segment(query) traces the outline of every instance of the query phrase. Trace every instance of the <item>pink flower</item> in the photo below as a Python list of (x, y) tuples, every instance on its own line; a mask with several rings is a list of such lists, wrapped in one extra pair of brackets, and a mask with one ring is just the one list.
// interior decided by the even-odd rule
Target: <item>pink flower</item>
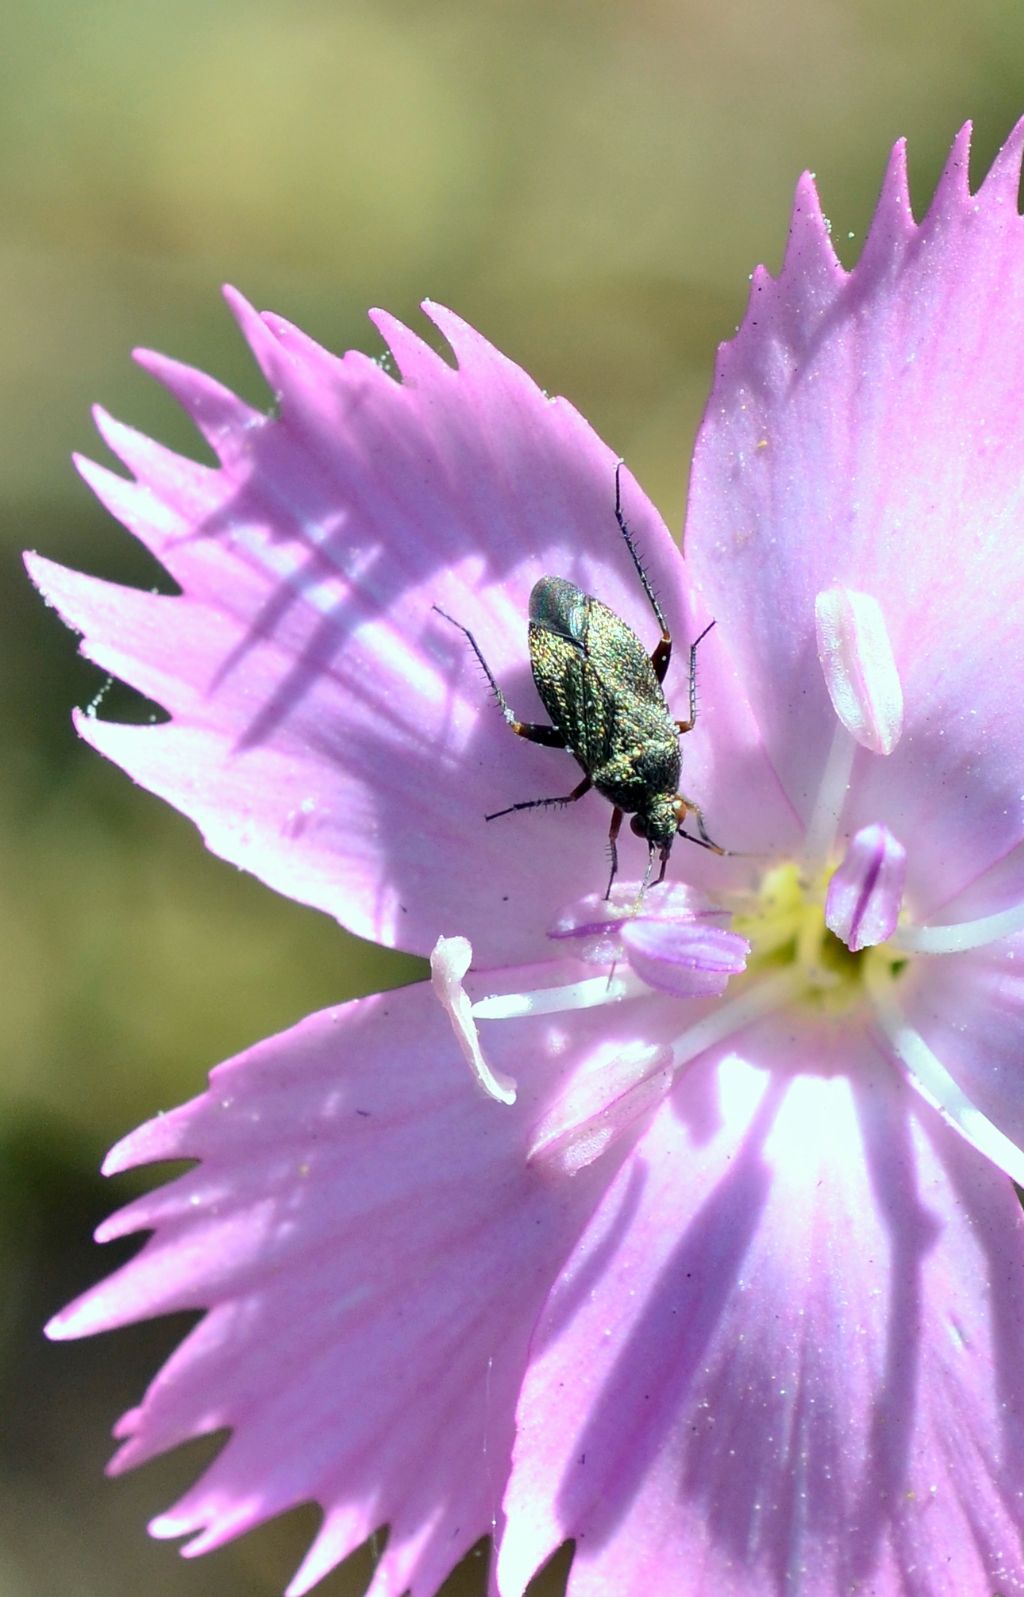
[(566, 792), (580, 774), (565, 754), (511, 738), (464, 641), (432, 606), (471, 626), (518, 714), (543, 720), (527, 671), (526, 602), (536, 577), (553, 572), (602, 597), (653, 648), (654, 624), (613, 520), (614, 457), (563, 400), (550, 400), (454, 315), (428, 308), (458, 361), (452, 368), (391, 319), (377, 315), (403, 380), (356, 353), (337, 361), (282, 321), (231, 302), (278, 403), (266, 418), (199, 374), (149, 355), (143, 363), (178, 396), (220, 457), (219, 470), (187, 462), (103, 417), (100, 426), (135, 481), (84, 464), (86, 479), (181, 585), (173, 598), (126, 590), (33, 559), (32, 572), (97, 663), (167, 707), (167, 724), (143, 728), (79, 717), (84, 737), (195, 820), (212, 850), (365, 935), (434, 957), (434, 982), (316, 1015), (215, 1070), (206, 1094), (124, 1139), (106, 1169), (187, 1157), (195, 1166), (108, 1221), (100, 1237), (152, 1231), (138, 1257), (53, 1321), (52, 1335), (76, 1336), (177, 1309), (208, 1311), (118, 1429), (117, 1471), (203, 1432), (232, 1431), (212, 1467), (152, 1529), (202, 1553), (298, 1502), (316, 1500), (324, 1522), (289, 1592), (303, 1593), (379, 1525), (391, 1526), (371, 1591), (428, 1597), (467, 1547), (494, 1530), (494, 1591), (515, 1597), (556, 1547), (573, 1538), (572, 1597), (670, 1592), (721, 1597), (965, 1597), (1024, 1591), (1024, 1229), (1011, 1180), (1024, 1181), (1024, 724), (1017, 681), (1024, 638), (1024, 226), (1017, 209), (1024, 123), (973, 195), (961, 135), (924, 221), (914, 222), (898, 147), (858, 266), (839, 266), (809, 177), (800, 184), (782, 273), (756, 272), (745, 324), (721, 353), (694, 464), (684, 566), (649, 501), (623, 471), (623, 503), (678, 641), (668, 695), (685, 715), (685, 644), (714, 616), (701, 656), (701, 721), (684, 742), (684, 792), (700, 801), (727, 860), (677, 841), (664, 885), (631, 914), (647, 850), (624, 835), (621, 892), (602, 904), (609, 807), (593, 792), (570, 809), (482, 819), (515, 800)]

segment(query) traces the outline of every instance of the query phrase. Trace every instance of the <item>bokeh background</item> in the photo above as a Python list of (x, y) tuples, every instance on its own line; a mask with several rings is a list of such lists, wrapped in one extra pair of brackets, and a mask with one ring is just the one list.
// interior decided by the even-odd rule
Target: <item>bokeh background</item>
[[(312, 1009), (417, 974), (412, 961), (370, 949), (204, 853), (193, 829), (75, 742), (68, 715), (105, 686), (23, 581), (18, 554), (25, 545), (119, 580), (150, 582), (151, 570), (74, 476), (72, 449), (103, 454), (88, 420), (93, 399), (182, 449), (196, 446), (178, 412), (128, 360), (137, 342), (195, 362), (258, 400), (262, 388), (218, 295), (226, 279), (333, 347), (379, 348), (364, 311), (378, 303), (415, 322), (424, 295), (450, 303), (554, 391), (567, 394), (638, 473), (674, 528), (682, 525), (687, 463), (717, 344), (736, 327), (754, 263), (779, 264), (792, 186), (802, 167), (815, 169), (841, 254), (856, 256), (891, 141), (905, 133), (919, 211), (959, 123), (973, 116), (977, 174), (1024, 108), (1024, 7), (1011, 0), (676, 0), (159, 0), (33, 0), (6, 10), (0, 47), (0, 493), (2, 532), (0, 903), (2, 1065), (0, 1079), (0, 1597), (270, 1597), (284, 1588), (316, 1519), (304, 1510), (196, 1564), (144, 1536), (144, 1522), (184, 1489), (206, 1449), (187, 1450), (114, 1484), (102, 1479), (110, 1423), (136, 1398), (182, 1326), (164, 1323), (85, 1344), (46, 1346), (40, 1322), (111, 1262), (90, 1243), (91, 1228), (119, 1198), (95, 1173), (105, 1148), (134, 1123), (201, 1089), (209, 1065)], [(324, 1597), (362, 1592), (370, 1554), (323, 1584)], [(453, 1578), (446, 1595), (481, 1591), (479, 1556)], [(110, 688), (104, 713), (137, 714), (124, 689)], [(563, 1589), (557, 1571), (537, 1583), (546, 1594)]]

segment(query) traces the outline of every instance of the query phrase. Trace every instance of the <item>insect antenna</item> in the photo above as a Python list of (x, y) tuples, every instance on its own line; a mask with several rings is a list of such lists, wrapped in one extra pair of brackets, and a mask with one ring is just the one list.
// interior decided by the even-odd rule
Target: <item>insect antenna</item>
[(621, 471), (624, 463), (621, 459), (616, 463), (615, 474), (615, 516), (633, 563), (662, 633), (663, 637), (667, 639), (670, 635), (661, 605), (623, 513), (621, 499)]
[(683, 800), (681, 804), (685, 805), (684, 818), (686, 813), (693, 814), (700, 836), (695, 836), (685, 831), (681, 820), (676, 830), (676, 835), (682, 837), (723, 857), (729, 856), (732, 852), (715, 843), (708, 834), (704, 823), (703, 814), (699, 807), (689, 801)]
[(708, 838), (696, 837), (685, 831), (681, 825), (677, 828), (676, 835), (699, 846), (703, 847), (723, 857), (727, 856), (732, 852), (715, 843)]
[(506, 721), (510, 724), (514, 722), (515, 718), (472, 632), (435, 603), (431, 608), (458, 629), (467, 639), (479, 664), (485, 675), (495, 699)]

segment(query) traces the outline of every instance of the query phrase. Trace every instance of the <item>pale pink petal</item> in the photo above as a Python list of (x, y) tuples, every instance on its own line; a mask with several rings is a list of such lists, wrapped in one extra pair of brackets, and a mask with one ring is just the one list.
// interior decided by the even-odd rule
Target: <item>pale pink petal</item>
[(902, 904), (906, 872), (907, 849), (883, 826), (878, 825), (861, 829), (850, 841), (843, 859), (830, 880), (826, 898), (825, 917), (829, 929), (854, 952), (886, 941), (896, 929)]
[[(856, 1028), (809, 1028), (798, 1041), (789, 1021), (746, 1038), (749, 1047), (693, 1065), (624, 1165), (552, 1294), (536, 1332), (521, 1401), (497, 1580), (502, 1597), (519, 1597), (534, 1569), (568, 1537), (576, 1542), (569, 1597), (648, 1592), (715, 1593), (717, 1597), (835, 1597), (840, 1591), (906, 1597), (1016, 1591), (1024, 1586), (1022, 1471), (1024, 1467), (1024, 1224), (1010, 1184), (917, 1107)], [(800, 1057), (816, 1057), (819, 1069), (799, 1071)]]
[[(909, 843), (908, 892), (923, 916), (1001, 858), (1024, 837), (1024, 730), (1014, 672), (1024, 615), (1024, 541), (1019, 536), (1024, 438), (1020, 352), (1024, 339), (1024, 224), (1017, 212), (1024, 124), (1019, 125), (975, 194), (969, 189), (967, 132), (957, 142), (928, 212), (919, 224), (909, 209), (902, 145), (896, 148), (861, 259), (849, 273), (838, 263), (811, 178), (799, 184), (782, 273), (755, 272), (747, 316), (736, 338), (722, 349), (695, 457), (686, 539), (688, 557), (721, 642), (702, 664), (706, 682), (730, 660), (736, 673), (732, 691), (747, 698), (787, 794), (804, 820), (811, 813), (836, 721), (816, 656), (814, 598), (836, 586), (867, 595), (879, 604), (903, 690), (903, 736), (887, 759), (859, 751), (845, 824), (850, 831), (881, 820)], [(1023, 850), (1015, 860), (1013, 892), (1024, 898)], [(702, 795), (707, 806), (721, 802), (714, 787)]]
[[(135, 481), (83, 462), (82, 472), (103, 501), (153, 552), (182, 590), (178, 597), (138, 593), (31, 560), (33, 577), (71, 625), (84, 634), (83, 653), (159, 702), (173, 718), (162, 726), (128, 727), (82, 716), (78, 728), (100, 750), (196, 821), (211, 848), (292, 897), (323, 908), (363, 935), (427, 954), (439, 934), (438, 905), (488, 964), (540, 953), (539, 909), (591, 890), (603, 877), (610, 810), (594, 793), (566, 815), (545, 810), (485, 823), (484, 815), (518, 799), (564, 794), (579, 778), (570, 756), (510, 736), (464, 638), (434, 612), (437, 604), (473, 630), (520, 716), (545, 721), (528, 669), (527, 612), (530, 587), (545, 572), (565, 576), (606, 600), (654, 647), (658, 631), (615, 522), (615, 457), (565, 400), (550, 400), (525, 374), (447, 310), (427, 308), (459, 362), (454, 368), (398, 322), (376, 313), (403, 380), (397, 381), (364, 355), (331, 356), (278, 318), (261, 318), (236, 295), (231, 304), (276, 399), (276, 414), (263, 417), (200, 373), (150, 354), (142, 362), (178, 398), (219, 457), (217, 470), (185, 460), (100, 414), (102, 432)], [(680, 642), (668, 687), (685, 708), (685, 644), (697, 628), (683, 601), (680, 562), (660, 519), (627, 470), (622, 471), (623, 506)], [(688, 738), (688, 791), (699, 793), (715, 719)], [(638, 877), (646, 860), (642, 842), (623, 842), (623, 872)]]
[[(233, 1435), (195, 1487), (153, 1526), (156, 1534), (189, 1536), (188, 1553), (204, 1552), (297, 1503), (316, 1500), (327, 1516), (296, 1592), (386, 1522), (392, 1527), (374, 1591), (431, 1597), (452, 1564), (493, 1525), (507, 1474), (515, 1406), (534, 1324), (551, 1284), (603, 1189), (643, 1128), (643, 1119), (568, 1182), (528, 1154), (550, 1106), (599, 1055), (634, 1049), (652, 1022), (650, 1004), (576, 1016), (569, 1036), (559, 1017), (488, 1027), (489, 1052), (520, 1078), (519, 1100), (506, 1107), (473, 1090), (447, 1019), (427, 984), (323, 1012), (215, 1070), (205, 1095), (141, 1128), (112, 1152), (108, 1171), (168, 1159), (198, 1159), (197, 1167), (130, 1205), (100, 1229), (101, 1240), (148, 1228), (155, 1233), (136, 1258), (55, 1319), (51, 1335), (82, 1335), (177, 1309), (208, 1310), (116, 1432), (123, 1442), (113, 1467), (120, 1471), (194, 1436), (230, 1427)], [(535, 970), (504, 973), (507, 982), (537, 983)]]

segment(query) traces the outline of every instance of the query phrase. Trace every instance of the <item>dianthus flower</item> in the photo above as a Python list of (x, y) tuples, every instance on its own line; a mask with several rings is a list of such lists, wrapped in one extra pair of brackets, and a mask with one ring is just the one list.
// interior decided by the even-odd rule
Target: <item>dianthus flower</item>
[[(319, 1503), (323, 1523), (288, 1591), (298, 1597), (379, 1526), (390, 1527), (370, 1590), (428, 1597), (468, 1547), (494, 1533), (493, 1591), (515, 1597), (557, 1546), (572, 1539), (571, 1597), (671, 1593), (675, 1597), (978, 1597), (1024, 1591), (1024, 1228), (1011, 1178), (1024, 1181), (1024, 724), (1016, 678), (1024, 645), (1024, 225), (1017, 211), (1024, 124), (972, 195), (966, 133), (958, 139), (925, 220), (914, 221), (898, 147), (857, 267), (839, 264), (810, 177), (801, 181), (780, 276), (757, 271), (743, 327), (721, 351), (694, 462), (684, 561), (628, 470), (621, 501), (679, 645), (716, 619), (702, 650), (701, 720), (684, 742), (685, 783), (729, 857), (676, 842), (665, 883), (638, 899), (645, 844), (624, 836), (617, 889), (602, 901), (609, 806), (594, 792), (569, 808), (482, 819), (515, 801), (565, 792), (580, 776), (567, 754), (511, 738), (465, 641), (434, 607), (472, 628), (517, 714), (543, 720), (528, 674), (525, 615), (533, 582), (552, 572), (599, 596), (653, 647), (654, 622), (613, 520), (616, 459), (565, 401), (551, 399), (450, 312), (426, 308), (456, 357), (453, 367), (389, 317), (376, 315), (401, 379), (359, 353), (336, 359), (282, 321), (231, 303), (277, 402), (266, 417), (198, 373), (147, 354), (142, 363), (177, 396), (220, 458), (217, 470), (180, 458), (104, 417), (101, 431), (135, 480), (84, 464), (86, 480), (180, 585), (175, 596), (132, 591), (33, 560), (32, 573), (96, 662), (165, 707), (169, 720), (147, 728), (79, 717), (83, 737), (197, 822), (211, 850), (369, 938), (434, 957), (434, 981), (320, 1013), (216, 1069), (205, 1094), (126, 1137), (106, 1170), (184, 1158), (197, 1163), (102, 1226), (100, 1238), (151, 1231), (138, 1256), (53, 1321), (51, 1335), (77, 1336), (178, 1309), (206, 1311), (119, 1429), (118, 1471), (199, 1434), (230, 1432), (211, 1467), (152, 1529), (200, 1554), (297, 1503)], [(685, 651), (679, 646), (666, 685), (685, 713)]]

